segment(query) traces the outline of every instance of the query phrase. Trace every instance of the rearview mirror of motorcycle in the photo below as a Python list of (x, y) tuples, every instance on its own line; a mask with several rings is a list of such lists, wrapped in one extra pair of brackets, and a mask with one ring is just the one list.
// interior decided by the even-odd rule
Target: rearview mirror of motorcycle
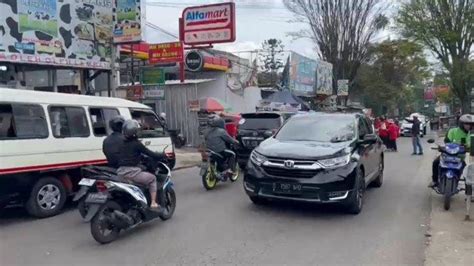
[(428, 139), (427, 142), (431, 144), (435, 143), (435, 140), (433, 139)]

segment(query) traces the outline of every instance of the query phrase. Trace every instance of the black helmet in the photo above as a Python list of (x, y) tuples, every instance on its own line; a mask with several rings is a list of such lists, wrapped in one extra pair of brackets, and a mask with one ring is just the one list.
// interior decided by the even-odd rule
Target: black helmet
[(122, 132), (125, 137), (129, 139), (134, 138), (136, 138), (138, 133), (140, 130), (140, 124), (135, 120), (129, 120), (125, 121), (122, 128)]
[(112, 129), (113, 132), (122, 132), (122, 128), (125, 121), (125, 119), (121, 116), (116, 116), (109, 121), (109, 125), (110, 129)]
[(225, 123), (224, 119), (216, 115), (210, 118), (212, 119), (209, 120), (209, 124), (211, 127), (220, 128), (225, 128)]

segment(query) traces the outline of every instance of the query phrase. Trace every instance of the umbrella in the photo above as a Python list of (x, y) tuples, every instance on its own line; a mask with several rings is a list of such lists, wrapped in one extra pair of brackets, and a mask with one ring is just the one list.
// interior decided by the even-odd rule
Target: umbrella
[(205, 97), (207, 98), (203, 98), (199, 99), (199, 103), (200, 109), (205, 111), (212, 112), (220, 112), (224, 111), (228, 112), (232, 110), (232, 108), (227, 104), (223, 101), (219, 99), (211, 97)]

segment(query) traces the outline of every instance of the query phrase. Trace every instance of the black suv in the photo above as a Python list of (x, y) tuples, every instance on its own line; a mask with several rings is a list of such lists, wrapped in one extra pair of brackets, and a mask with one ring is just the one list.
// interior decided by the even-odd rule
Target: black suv
[(374, 133), (373, 125), (370, 120), (361, 114), (316, 113), (304, 115), (296, 115), (289, 119), (276, 135), (264, 141), (252, 152), (244, 178), (244, 189), (252, 201), (257, 204), (263, 203), (268, 199), (292, 200), (296, 201), (326, 203), (344, 203), (350, 213), (357, 214), (361, 211), (363, 204), (363, 197), (366, 187), (370, 184), (376, 187), (381, 187), (383, 180), (384, 158), (382, 141)]
[(258, 113), (247, 113), (241, 114), (241, 118), (238, 129), (237, 138), (241, 145), (236, 151), (239, 164), (241, 168), (245, 167), (252, 151), (256, 147), (264, 140), (270, 137), (280, 128), (284, 121), (283, 117), (279, 113), (263, 112)]

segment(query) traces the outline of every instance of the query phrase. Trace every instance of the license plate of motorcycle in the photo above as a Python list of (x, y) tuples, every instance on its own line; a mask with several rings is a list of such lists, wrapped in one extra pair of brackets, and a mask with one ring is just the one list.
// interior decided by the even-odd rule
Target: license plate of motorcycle
[(275, 193), (286, 194), (301, 194), (302, 192), (302, 186), (301, 184), (293, 183), (295, 184), (289, 183), (274, 183), (273, 186), (273, 190)]
[(95, 182), (95, 180), (94, 179), (82, 178), (79, 183), (79, 185), (84, 186), (92, 186)]
[(85, 201), (87, 203), (105, 203), (107, 200), (107, 195), (103, 193), (89, 193)]

